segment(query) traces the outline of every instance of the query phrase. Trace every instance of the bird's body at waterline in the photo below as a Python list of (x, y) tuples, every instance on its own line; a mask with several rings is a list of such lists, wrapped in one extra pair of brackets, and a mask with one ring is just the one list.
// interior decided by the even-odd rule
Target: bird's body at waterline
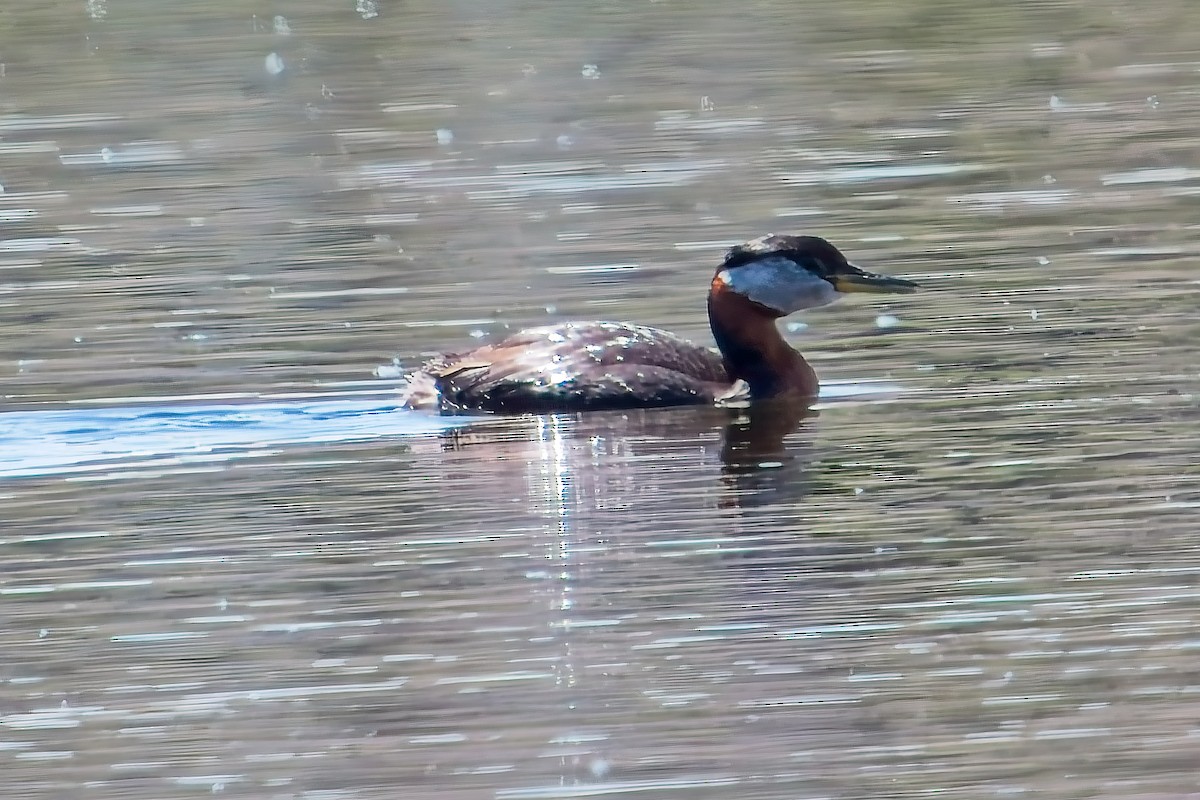
[(411, 408), (435, 408), (445, 413), (578, 411), (711, 404), (739, 397), (753, 401), (788, 397), (806, 401), (816, 398), (820, 384), (813, 369), (779, 334), (775, 321), (796, 311), (828, 304), (845, 292), (905, 293), (917, 288), (913, 283), (868, 272), (851, 265), (836, 247), (818, 237), (767, 235), (732, 248), (712, 278), (708, 296), (708, 317), (718, 351), (692, 343), (664, 330), (622, 322), (574, 322), (528, 329), (465, 354), (436, 357), (411, 377), (402, 404)]

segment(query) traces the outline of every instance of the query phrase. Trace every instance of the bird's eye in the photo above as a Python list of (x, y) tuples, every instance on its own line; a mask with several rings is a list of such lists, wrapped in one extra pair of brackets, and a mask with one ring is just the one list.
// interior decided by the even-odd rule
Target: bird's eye
[(830, 273), (830, 270), (827, 264), (819, 258), (814, 256), (809, 256), (805, 265), (809, 270), (819, 275), (825, 275)]

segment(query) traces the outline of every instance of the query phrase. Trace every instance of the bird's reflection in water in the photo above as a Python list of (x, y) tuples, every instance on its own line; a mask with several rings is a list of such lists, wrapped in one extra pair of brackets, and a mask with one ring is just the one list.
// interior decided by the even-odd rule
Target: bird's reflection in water
[[(804, 475), (812, 449), (810, 421), (817, 415), (808, 402), (775, 400), (740, 408), (680, 408), (601, 413), (482, 418), (478, 424), (445, 433), (442, 449), (480, 457), (472, 465), (484, 489), (491, 473), (497, 486), (510, 495), (515, 464), (541, 465), (533, 471), (544, 476), (551, 471), (577, 491), (554, 494), (554, 502), (574, 504), (573, 513), (585, 512), (588, 505), (609, 509), (636, 505), (636, 499), (677, 505), (681, 514), (694, 513), (696, 499), (709, 508), (734, 509), (801, 500), (805, 492)], [(539, 505), (550, 499), (531, 486), (530, 501)], [(684, 483), (690, 488), (685, 494), (677, 491)]]
[(805, 422), (817, 415), (809, 403), (785, 400), (758, 403), (741, 410), (726, 424), (722, 436), (721, 462), (723, 483), (730, 491), (721, 502), (721, 507), (737, 507), (800, 500), (805, 492), (804, 474), (811, 450), (811, 438), (805, 435)]

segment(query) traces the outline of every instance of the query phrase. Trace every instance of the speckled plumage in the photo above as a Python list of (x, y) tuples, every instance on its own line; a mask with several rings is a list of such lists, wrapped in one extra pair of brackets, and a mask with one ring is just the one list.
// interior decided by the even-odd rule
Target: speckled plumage
[(404, 404), (415, 408), (436, 408), (444, 413), (471, 411), (507, 413), (565, 410), (591, 411), (713, 403), (732, 388), (720, 354), (660, 329), (628, 323), (598, 322), (572, 322), (524, 330), (462, 356), (446, 356), (433, 360), (411, 378)]

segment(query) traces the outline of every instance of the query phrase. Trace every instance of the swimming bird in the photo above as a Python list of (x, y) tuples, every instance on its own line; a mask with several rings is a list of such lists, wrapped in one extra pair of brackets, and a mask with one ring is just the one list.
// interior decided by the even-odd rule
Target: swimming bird
[(609, 410), (726, 403), (739, 397), (755, 402), (785, 397), (805, 402), (817, 398), (819, 381), (810, 364), (780, 336), (775, 321), (796, 311), (826, 305), (846, 292), (907, 293), (918, 288), (914, 282), (869, 272), (851, 264), (836, 247), (820, 237), (767, 234), (731, 248), (711, 279), (707, 304), (710, 326), (718, 350), (700, 346), (665, 330), (624, 322), (570, 322), (527, 329), (464, 354), (437, 356), (410, 377), (401, 404), (409, 408), (433, 408), (448, 414), (478, 412), (509, 413)]

